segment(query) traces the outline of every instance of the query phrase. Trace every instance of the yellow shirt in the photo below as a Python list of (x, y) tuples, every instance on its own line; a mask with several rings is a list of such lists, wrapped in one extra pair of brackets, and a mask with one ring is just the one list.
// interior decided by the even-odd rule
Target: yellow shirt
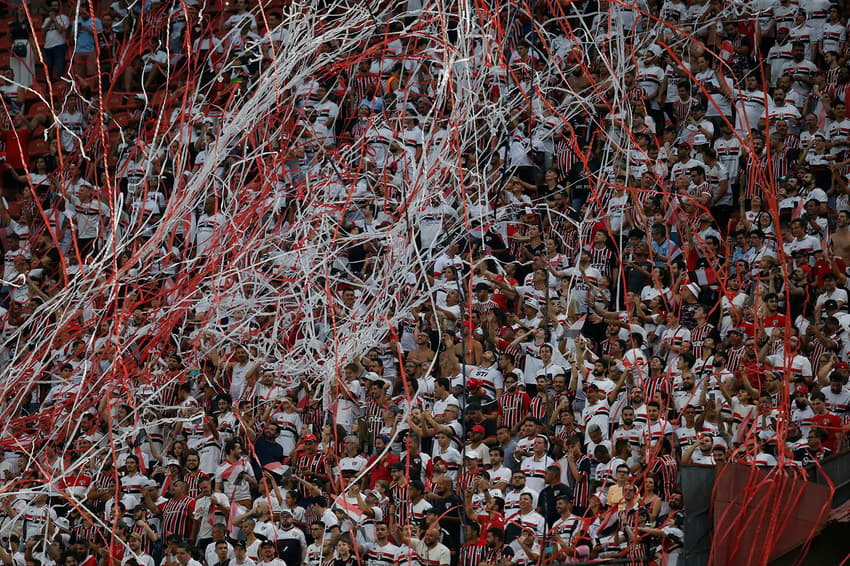
[(609, 487), (607, 495), (607, 505), (610, 507), (617, 506), (619, 510), (623, 510), (625, 506), (623, 491), (622, 487), (616, 484)]

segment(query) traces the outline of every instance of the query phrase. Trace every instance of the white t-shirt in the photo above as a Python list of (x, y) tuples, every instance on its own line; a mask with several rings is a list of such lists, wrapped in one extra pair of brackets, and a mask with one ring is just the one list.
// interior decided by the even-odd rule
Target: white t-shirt
[(439, 542), (435, 544), (433, 548), (428, 548), (424, 541), (414, 538), (410, 538), (410, 546), (415, 552), (419, 560), (420, 564), (431, 566), (448, 566), (451, 562), (451, 552), (447, 547)]

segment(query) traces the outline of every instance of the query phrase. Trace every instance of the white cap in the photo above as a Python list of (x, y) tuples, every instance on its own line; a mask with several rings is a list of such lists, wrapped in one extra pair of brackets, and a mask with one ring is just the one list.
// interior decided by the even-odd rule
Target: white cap
[(650, 288), (643, 292), (643, 301), (650, 301), (657, 297), (661, 296), (661, 292), (654, 288)]

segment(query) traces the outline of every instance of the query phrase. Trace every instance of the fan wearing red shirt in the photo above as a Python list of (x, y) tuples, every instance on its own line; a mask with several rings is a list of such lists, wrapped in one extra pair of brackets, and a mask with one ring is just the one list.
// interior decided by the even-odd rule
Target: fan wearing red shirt
[(513, 263), (508, 263), (505, 267), (505, 275), (498, 275), (488, 272), (486, 272), (482, 275), (496, 286), (490, 299), (498, 305), (501, 310), (508, 311), (509, 296), (506, 294), (506, 290), (514, 287), (518, 284), (518, 280), (513, 276), (516, 270), (516, 265)]
[[(480, 527), (478, 544), (486, 543), (486, 535), (488, 531), (493, 528), (504, 530), (506, 523), (504, 516), (504, 499), (500, 497), (492, 497), (489, 493), (488, 484), (487, 480), (480, 478), (475, 479), (472, 486), (464, 491), (465, 503), (465, 511), (470, 523), (477, 523)], [(472, 503), (472, 494), (480, 487), (484, 487), (483, 492), (486, 498), (485, 513), (477, 514), (473, 508)]]
[(504, 379), (504, 394), (498, 399), (499, 413), (499, 425), (508, 427), (514, 432), (520, 423), (527, 415), (531, 400), (527, 393), (522, 389), (519, 388), (518, 378), (516, 374), (512, 372), (506, 375)]
[[(369, 489), (373, 489), (377, 482), (381, 480), (386, 480), (389, 484), (393, 483), (391, 472), (392, 465), (399, 461), (399, 457), (389, 452), (384, 456), (381, 456), (390, 440), (389, 436), (381, 435), (376, 438), (375, 444), (376, 454), (369, 459), (365, 467), (372, 470), (369, 477)], [(374, 460), (379, 460), (377, 464), (372, 467)]]
[(825, 397), (821, 392), (817, 391), (810, 395), (810, 404), (814, 414), (811, 418), (812, 427), (824, 429), (828, 435), (824, 445), (834, 452), (837, 448), (839, 437), (849, 428), (843, 424), (842, 419), (837, 415), (828, 411), (826, 407)]
[(195, 499), (189, 496), (186, 482), (179, 480), (171, 483), (170, 489), (171, 498), (158, 505), (153, 500), (150, 493), (146, 491), (144, 502), (146, 507), (161, 518), (163, 538), (167, 538), (171, 535), (176, 535), (184, 539), (189, 539), (193, 529), (194, 521)]
[(787, 317), (779, 312), (780, 306), (778, 302), (778, 296), (774, 293), (769, 293), (764, 296), (763, 309), (761, 319), (762, 323), (762, 327), (766, 335), (770, 337), (772, 329), (776, 328), (780, 328), (784, 329), (786, 327)]

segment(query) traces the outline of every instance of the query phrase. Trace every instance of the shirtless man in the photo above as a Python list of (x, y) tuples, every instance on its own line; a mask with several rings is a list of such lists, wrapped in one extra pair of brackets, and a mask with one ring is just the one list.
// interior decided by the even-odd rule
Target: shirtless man
[(420, 330), (420, 324), (417, 324), (414, 333), (414, 340), (416, 344), (416, 347), (408, 353), (407, 360), (412, 361), (418, 364), (430, 363), (435, 356), (435, 353), (431, 347), (429, 334)]
[(841, 257), (846, 263), (850, 264), (850, 228), (847, 227), (850, 225), (850, 214), (844, 210), (838, 213), (836, 221), (837, 229), (830, 235), (832, 252), (833, 257)]

